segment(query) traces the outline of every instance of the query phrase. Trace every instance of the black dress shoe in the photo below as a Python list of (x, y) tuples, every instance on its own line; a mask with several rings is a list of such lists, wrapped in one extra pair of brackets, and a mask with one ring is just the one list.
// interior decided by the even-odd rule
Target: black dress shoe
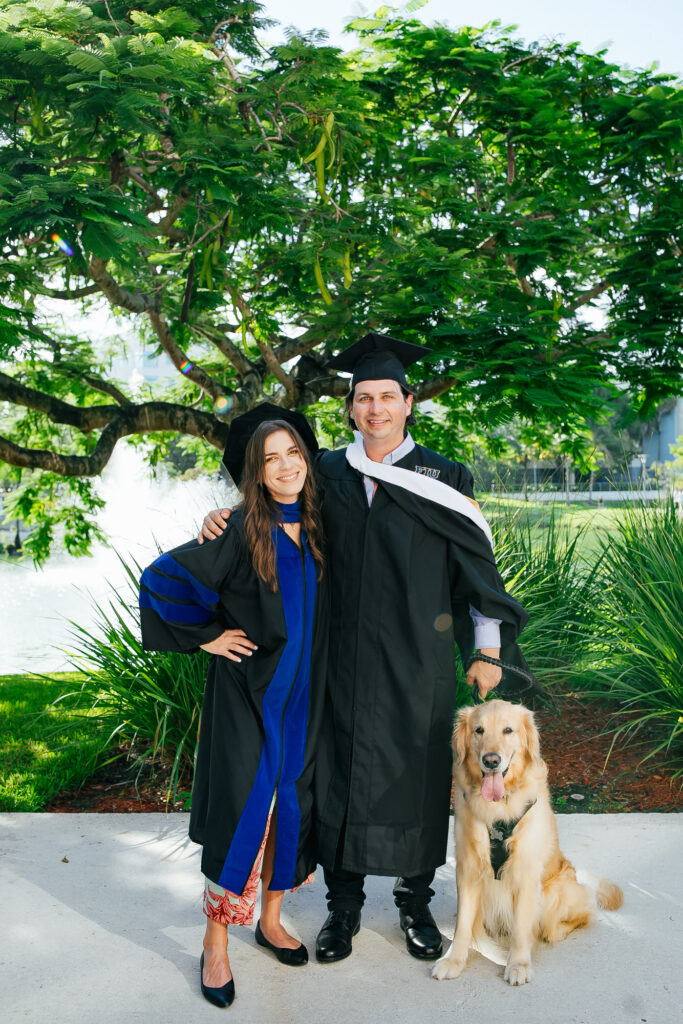
[(433, 960), (438, 958), (442, 955), (443, 945), (441, 934), (434, 920), (427, 904), (411, 904), (399, 907), (399, 920), (401, 929), (405, 933), (407, 950), (414, 957), (424, 960)]
[(202, 953), (200, 960), (200, 969), (201, 991), (205, 999), (214, 1005), (223, 1008), (230, 1006), (235, 998), (235, 992), (234, 979), (232, 979), (224, 985), (220, 987), (209, 987), (204, 984), (203, 979), (204, 953)]
[(316, 957), (319, 962), (328, 963), (339, 961), (349, 956), (352, 951), (352, 939), (359, 931), (361, 914), (360, 910), (336, 910), (329, 914), (316, 940)]
[(266, 938), (261, 929), (259, 920), (256, 925), (255, 934), (256, 942), (263, 947), (273, 951), (280, 963), (290, 966), (300, 966), (305, 965), (308, 961), (308, 953), (306, 947), (302, 944), (298, 947), (294, 949), (283, 947), (276, 947)]

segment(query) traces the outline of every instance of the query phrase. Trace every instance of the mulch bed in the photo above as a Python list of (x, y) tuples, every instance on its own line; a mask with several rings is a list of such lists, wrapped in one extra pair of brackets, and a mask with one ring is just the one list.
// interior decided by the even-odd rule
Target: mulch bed
[(675, 769), (672, 764), (663, 764), (661, 754), (644, 760), (656, 744), (654, 738), (646, 734), (630, 742), (622, 738), (613, 743), (613, 730), (625, 720), (616, 719), (610, 706), (602, 703), (588, 703), (584, 700), (570, 695), (554, 699), (554, 707), (545, 706), (536, 711), (536, 720), (541, 736), (542, 754), (549, 766), (549, 779), (554, 809), (558, 812), (663, 812), (683, 810), (683, 778), (673, 779)]
[[(621, 740), (612, 746), (612, 731), (616, 723), (608, 706), (569, 696), (555, 698), (552, 706), (542, 706), (535, 713), (541, 735), (543, 755), (549, 766), (549, 778), (555, 810), (559, 812), (646, 812), (683, 811), (683, 779), (673, 780), (673, 766), (662, 767), (658, 756), (642, 763), (653, 744), (647, 745), (647, 736), (643, 741), (627, 743)], [(94, 775), (79, 789), (60, 793), (45, 807), (46, 811), (67, 813), (80, 812), (105, 813), (185, 811), (191, 785), (189, 778), (180, 780), (178, 800), (167, 802), (168, 772), (147, 763), (140, 767), (126, 748), (119, 748), (117, 758)]]
[(62, 791), (45, 806), (44, 810), (49, 812), (77, 813), (82, 812), (99, 813), (174, 812), (186, 810), (191, 788), (191, 779), (182, 777), (177, 788), (179, 798), (172, 802), (167, 799), (170, 772), (167, 767), (156, 765), (149, 761), (139, 762), (128, 746), (121, 746), (109, 754), (115, 758), (95, 773), (78, 788)]

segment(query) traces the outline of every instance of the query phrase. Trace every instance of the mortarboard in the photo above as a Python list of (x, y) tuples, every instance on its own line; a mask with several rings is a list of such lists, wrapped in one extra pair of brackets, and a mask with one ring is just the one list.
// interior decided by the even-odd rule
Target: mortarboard
[(235, 485), (239, 487), (244, 467), (246, 448), (257, 426), (264, 421), (282, 420), (294, 427), (300, 435), (310, 454), (314, 455), (319, 447), (313, 431), (302, 413), (280, 407), (265, 401), (230, 422), (228, 437), (220, 468), (223, 475), (227, 472)]
[(362, 381), (391, 379), (396, 381), (404, 388), (412, 393), (406, 382), (405, 368), (432, 352), (430, 348), (409, 343), (379, 333), (370, 333), (326, 363), (328, 368), (352, 373), (352, 388)]

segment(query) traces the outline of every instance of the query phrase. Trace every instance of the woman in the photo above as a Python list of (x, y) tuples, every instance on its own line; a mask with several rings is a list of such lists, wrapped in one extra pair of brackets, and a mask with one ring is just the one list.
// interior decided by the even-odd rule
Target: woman
[[(229, 1006), (235, 996), (227, 950), (227, 924), (251, 924), (259, 874), (262, 882), (262, 907), (255, 938), (284, 964), (301, 965), (308, 961), (306, 948), (286, 932), (279, 919), (283, 893), (305, 881), (316, 864), (311, 835), (313, 757), (322, 708), (326, 627), (322, 577), (322, 533), (309, 452), (292, 422), (298, 422), (312, 452), (318, 445), (302, 415), (262, 405), (231, 425), (225, 459), (245, 498), (217, 544), (203, 547), (192, 541), (161, 556), (142, 574), (140, 597), (143, 642), (146, 649), (192, 652), (200, 647), (212, 654), (204, 699), (190, 822), (190, 838), (203, 846), (202, 869), (206, 878), (204, 908), (207, 919), (201, 962), (203, 995), (215, 1005)], [(254, 417), (264, 420), (252, 430)]]

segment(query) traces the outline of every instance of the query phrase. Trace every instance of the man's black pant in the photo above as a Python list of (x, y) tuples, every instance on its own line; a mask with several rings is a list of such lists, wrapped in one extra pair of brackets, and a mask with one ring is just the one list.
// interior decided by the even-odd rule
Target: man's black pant
[[(365, 900), (364, 885), (365, 875), (343, 869), (337, 864), (333, 870), (324, 870), (325, 881), (328, 889), (327, 898), (329, 911), (342, 910), (360, 910)], [(396, 906), (399, 907), (410, 904), (428, 904), (435, 892), (430, 887), (434, 877), (435, 870), (408, 878), (398, 878), (394, 886), (393, 893)]]

